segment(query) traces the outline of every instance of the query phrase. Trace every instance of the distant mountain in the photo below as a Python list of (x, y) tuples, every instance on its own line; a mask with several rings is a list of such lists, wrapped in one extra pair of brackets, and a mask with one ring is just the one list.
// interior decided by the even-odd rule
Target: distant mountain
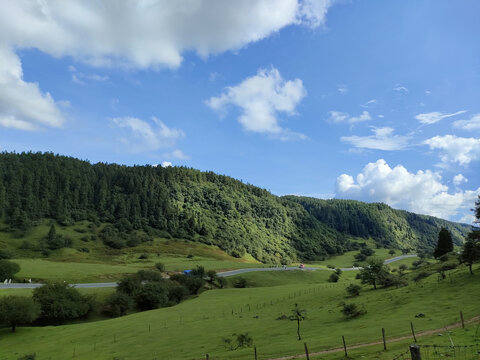
[(42, 219), (54, 219), (62, 225), (72, 225), (79, 220), (88, 220), (98, 225), (103, 224), (99, 237), (107, 246), (118, 248), (137, 245), (152, 236), (171, 237), (217, 245), (234, 256), (240, 257), (247, 253), (264, 262), (299, 259), (319, 259), (331, 254), (341, 253), (356, 247), (354, 238), (372, 238), (375, 242), (384, 246), (423, 248), (433, 247), (442, 225), (450, 229), (456, 242), (460, 243), (471, 227), (426, 216), (395, 210), (383, 204), (369, 204), (353, 201), (316, 199), (290, 196), (277, 197), (265, 190), (222, 175), (181, 167), (126, 166), (101, 163), (93, 164), (73, 158), (45, 153), (1, 153), (0, 158), (0, 212), (10, 231), (14, 231), (20, 236), (28, 233), (29, 228)]

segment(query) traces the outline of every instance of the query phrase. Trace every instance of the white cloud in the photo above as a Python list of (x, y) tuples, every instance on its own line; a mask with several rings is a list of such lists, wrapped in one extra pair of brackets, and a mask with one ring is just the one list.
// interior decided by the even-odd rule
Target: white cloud
[(367, 108), (373, 105), (378, 104), (378, 100), (376, 99), (372, 99), (368, 101), (361, 105), (360, 106), (364, 108)]
[(480, 130), (480, 114), (475, 114), (468, 120), (458, 120), (453, 123), (453, 127), (459, 128), (463, 130), (472, 131)]
[(351, 117), (348, 113), (335, 111), (331, 111), (327, 114), (329, 114), (330, 118), (329, 120), (335, 123), (346, 122), (351, 124), (361, 122), (367, 121), (371, 120), (371, 116), (368, 111), (364, 111), (358, 116), (353, 116)]
[(462, 110), (454, 113), (448, 114), (440, 112), (421, 113), (421, 114), (416, 115), (415, 117), (420, 123), (430, 125), (438, 122), (445, 118), (447, 118), (462, 114), (466, 112), (466, 110)]
[(427, 90), (425, 91), (425, 95), (429, 96), (430, 94), (431, 96), (431, 91)]
[(392, 90), (396, 91), (400, 93), (407, 93), (409, 92), (408, 88), (407, 88), (403, 86), (397, 86), (392, 89)]
[(393, 135), (394, 129), (389, 127), (383, 127), (379, 128), (373, 127), (372, 128), (374, 135), (366, 136), (349, 136), (341, 137), (342, 141), (350, 144), (357, 148), (362, 148), (388, 151), (401, 150), (407, 147), (410, 137), (406, 136), (397, 135)]
[(63, 115), (49, 93), (42, 93), (37, 83), (28, 83), (23, 80), (23, 74), (20, 59), (12, 50), (0, 45), (0, 126), (21, 130), (34, 131), (46, 126), (49, 127), (58, 127), (62, 125), (64, 121)]
[(468, 182), (468, 179), (463, 176), (465, 175), (461, 174), (457, 174), (453, 179), (453, 184), (458, 187), (458, 186), (464, 182)]
[(3, 2), (0, 17), (0, 42), (20, 48), (36, 48), (46, 53), (56, 56), (72, 56), (76, 59), (88, 62), (95, 65), (123, 65), (145, 68), (153, 66), (177, 67), (181, 64), (183, 52), (193, 50), (202, 57), (226, 51), (239, 49), (246, 45), (263, 39), (289, 25), (303, 25), (315, 28), (323, 24), (331, 1), (325, 0), (253, 0), (235, 1), (213, 0), (165, 0), (102, 2), (77, 0), (61, 1), (46, 0), (42, 1), (19, 1)]
[(424, 144), (429, 145), (431, 150), (439, 149), (442, 153), (440, 157), (443, 164), (452, 163), (457, 163), (466, 166), (471, 162), (480, 159), (480, 139), (474, 138), (468, 138), (458, 137), (454, 135), (447, 135), (443, 136), (436, 136), (425, 141)]
[(167, 167), (171, 167), (172, 165), (172, 163), (168, 161), (164, 161), (161, 163), (161, 167), (165, 168)]
[(236, 86), (228, 87), (224, 93), (217, 97), (210, 98), (206, 103), (210, 108), (221, 113), (226, 113), (228, 105), (233, 105), (238, 107), (243, 111), (238, 119), (243, 128), (248, 131), (272, 135), (283, 140), (292, 139), (303, 139), (306, 135), (291, 132), (290, 130), (282, 128), (280, 125), (279, 113), (283, 113), (287, 115), (294, 115), (297, 106), (306, 94), (302, 81), (298, 79), (286, 81), (282, 78), (278, 70), (273, 67), (269, 70), (260, 69), (255, 76), (249, 77)]
[(184, 136), (184, 134), (181, 130), (168, 128), (163, 122), (152, 116), (152, 123), (133, 117), (122, 117), (120, 118), (115, 118), (111, 120), (112, 124), (122, 131), (119, 139), (123, 144), (130, 147), (129, 151), (137, 152), (149, 150), (156, 150), (160, 148), (170, 147), (175, 145), (176, 141)]
[[(26, 130), (34, 130), (42, 126), (60, 126), (63, 122), (63, 117), (49, 93), (42, 93), (37, 84), (24, 82), (19, 58), (15, 55), (14, 50), (34, 48), (56, 57), (70, 56), (76, 60), (95, 66), (108, 66), (131, 67), (139, 69), (165, 67), (175, 68), (180, 66), (185, 52), (192, 51), (204, 58), (221, 52), (237, 50), (253, 42), (259, 41), (290, 25), (301, 25), (313, 28), (323, 25), (331, 0), (255, 0), (232, 1), (216, 0), (192, 0), (96, 1), (71, 0), (67, 1), (45, 0), (39, 1), (17, 0), (2, 2), (0, 19), (0, 126)], [(72, 75), (72, 81), (83, 85), (87, 79), (76, 73)], [(106, 81), (105, 77), (94, 75), (86, 75), (90, 81)]]
[(98, 82), (105, 82), (109, 80), (109, 77), (96, 74), (86, 74), (81, 72), (77, 70), (74, 66), (71, 65), (67, 67), (69, 71), (72, 72), (72, 81), (78, 84), (84, 85), (85, 84), (85, 80), (89, 81)]
[(337, 86), (337, 90), (340, 94), (344, 94), (348, 92), (348, 86), (344, 84), (338, 84)]
[(429, 170), (412, 173), (400, 164), (392, 168), (382, 158), (374, 163), (368, 163), (358, 175), (355, 180), (351, 175), (343, 174), (338, 177), (336, 185), (337, 197), (353, 199), (371, 202), (383, 202), (393, 207), (399, 208), (418, 213), (425, 214), (447, 219), (451, 219), (455, 216), (467, 214), (480, 193), (480, 187), (476, 190), (460, 191), (449, 193), (448, 186), (441, 183), (442, 179), (440, 175)]

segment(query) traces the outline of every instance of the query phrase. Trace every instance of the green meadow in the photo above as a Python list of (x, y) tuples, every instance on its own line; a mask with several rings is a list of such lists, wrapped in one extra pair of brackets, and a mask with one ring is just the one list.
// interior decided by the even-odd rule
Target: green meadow
[[(64, 359), (69, 358), (90, 359), (203, 359), (208, 352), (210, 359), (253, 359), (253, 348), (228, 350), (222, 339), (236, 333), (247, 333), (252, 337), (260, 359), (269, 359), (303, 353), (303, 342), (307, 342), (311, 353), (342, 346), (342, 335), (350, 345), (372, 342), (381, 340), (381, 329), (385, 328), (388, 339), (410, 334), (411, 320), (417, 332), (440, 328), (458, 322), (460, 309), (467, 319), (479, 315), (478, 299), (480, 295), (480, 271), (477, 265), (472, 277), (464, 266), (448, 272), (446, 279), (439, 281), (436, 273), (418, 283), (411, 281), (407, 287), (374, 290), (363, 285), (361, 296), (348, 299), (345, 290), (346, 285), (356, 282), (354, 272), (344, 272), (338, 284), (326, 282), (330, 272), (322, 271), (283, 271), (248, 273), (240, 276), (247, 280), (247, 289), (230, 288), (207, 291), (176, 306), (128, 315), (120, 318), (58, 326), (17, 328), (17, 333), (10, 333), (7, 328), (0, 330), (0, 359), (15, 360), (26, 354), (36, 353), (38, 359)], [(386, 353), (381, 345), (353, 350), (349, 354), (352, 359), (391, 359), (412, 341), (389, 345)], [(295, 304), (306, 311), (307, 319), (301, 322), (302, 341), (296, 340), (296, 322), (282, 319), (289, 316)], [(346, 320), (340, 312), (343, 302), (356, 304), (367, 313), (353, 320)], [(480, 339), (473, 339), (474, 327), (470, 326), (465, 330), (455, 330), (453, 340), (469, 344)], [(425, 340), (444, 343), (447, 337), (437, 335)], [(338, 359), (343, 353), (338, 353), (311, 358)], [(234, 277), (229, 279), (230, 284), (236, 281)], [(416, 318), (421, 312), (426, 316)]]

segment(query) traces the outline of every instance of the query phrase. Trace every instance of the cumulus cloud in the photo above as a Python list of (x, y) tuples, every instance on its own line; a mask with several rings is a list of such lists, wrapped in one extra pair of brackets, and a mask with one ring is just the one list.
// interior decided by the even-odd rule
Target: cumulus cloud
[(392, 89), (393, 90), (400, 93), (407, 93), (409, 92), (408, 88), (407, 88), (403, 86), (397, 86)]
[(42, 93), (38, 84), (25, 82), (23, 79), (23, 74), (20, 59), (14, 52), (0, 43), (0, 126), (14, 129), (32, 131), (40, 129), (44, 127), (58, 127), (63, 124), (64, 118), (57, 105), (49, 93)]
[(464, 182), (468, 182), (468, 179), (462, 174), (457, 174), (453, 179), (453, 184), (458, 187), (458, 186)]
[(458, 120), (453, 123), (453, 126), (460, 129), (468, 131), (476, 131), (480, 130), (480, 114), (474, 114), (470, 119), (466, 120)]
[(371, 116), (368, 111), (364, 111), (358, 116), (350, 116), (348, 113), (336, 111), (331, 111), (328, 113), (330, 117), (329, 120), (335, 123), (339, 123), (344, 122), (352, 124), (355, 123), (367, 121), (371, 120)]
[(462, 114), (466, 112), (466, 110), (462, 110), (454, 113), (449, 113), (451, 114), (439, 112), (422, 113), (415, 116), (415, 117), (420, 123), (430, 125), (438, 122), (445, 118), (447, 118), (455, 116)]
[(458, 137), (454, 135), (447, 135), (443, 136), (436, 136), (425, 141), (424, 144), (429, 145), (430, 149), (435, 150), (437, 149), (441, 151), (440, 157), (443, 164), (453, 163), (457, 163), (460, 165), (466, 166), (471, 162), (480, 159), (480, 139), (474, 138), (470, 138)]
[(172, 163), (168, 161), (164, 161), (161, 163), (161, 167), (165, 168), (167, 167), (171, 167), (172, 165)]
[(161, 121), (154, 117), (152, 117), (152, 122), (148, 122), (134, 117), (119, 117), (111, 120), (112, 124), (121, 132), (119, 139), (124, 145), (129, 146), (129, 151), (136, 152), (148, 150), (156, 150), (162, 148), (174, 146), (177, 140), (183, 137), (184, 135), (183, 131), (176, 129), (172, 129), (168, 127)]
[(225, 113), (229, 105), (233, 105), (241, 108), (241, 114), (237, 119), (246, 131), (268, 134), (284, 140), (293, 139), (304, 139), (305, 135), (293, 132), (280, 126), (279, 114), (295, 115), (297, 106), (306, 94), (302, 81), (298, 79), (286, 81), (282, 77), (277, 69), (271, 68), (270, 70), (260, 69), (255, 76), (250, 77), (244, 80), (238, 85), (227, 88), (224, 93), (217, 97), (210, 98), (206, 103), (210, 108), (220, 113)]
[[(13, 50), (33, 48), (56, 57), (70, 56), (76, 60), (95, 66), (117, 66), (141, 69), (164, 67), (175, 68), (180, 66), (185, 52), (192, 51), (204, 58), (212, 54), (239, 49), (250, 43), (261, 40), (289, 25), (297, 25), (315, 28), (324, 24), (331, 0), (253, 0), (235, 1), (213, 0), (191, 0), (95, 1), (72, 0), (66, 1), (47, 0), (37, 1), (19, 0), (2, 2), (0, 18), (0, 126), (25, 130), (34, 130), (42, 126), (58, 126), (64, 121), (61, 113), (49, 93), (42, 93), (38, 84), (23, 82), (20, 60)], [(74, 73), (71, 80), (82, 85), (85, 81), (105, 81), (106, 77)]]
[(337, 179), (336, 187), (337, 197), (372, 202), (383, 202), (393, 207), (447, 219), (468, 214), (469, 210), (472, 206), (480, 193), (480, 187), (476, 190), (460, 191), (450, 194), (448, 187), (443, 184), (440, 174), (428, 170), (412, 173), (400, 164), (391, 169), (384, 159), (380, 159), (373, 163), (368, 163), (354, 179), (351, 175), (345, 174), (340, 175)]
[(410, 137), (406, 136), (398, 135), (393, 135), (394, 129), (389, 127), (372, 127), (373, 135), (367, 136), (347, 136), (341, 137), (342, 141), (350, 144), (357, 148), (380, 150), (388, 151), (401, 150), (407, 147)]

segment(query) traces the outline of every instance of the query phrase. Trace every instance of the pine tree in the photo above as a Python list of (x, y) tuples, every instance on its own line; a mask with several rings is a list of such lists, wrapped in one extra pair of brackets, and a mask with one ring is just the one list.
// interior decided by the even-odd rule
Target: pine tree
[(453, 241), (450, 233), (447, 229), (442, 227), (439, 233), (437, 246), (436, 247), (434, 251), (434, 257), (437, 258), (441, 257), (441, 256), (453, 251)]

